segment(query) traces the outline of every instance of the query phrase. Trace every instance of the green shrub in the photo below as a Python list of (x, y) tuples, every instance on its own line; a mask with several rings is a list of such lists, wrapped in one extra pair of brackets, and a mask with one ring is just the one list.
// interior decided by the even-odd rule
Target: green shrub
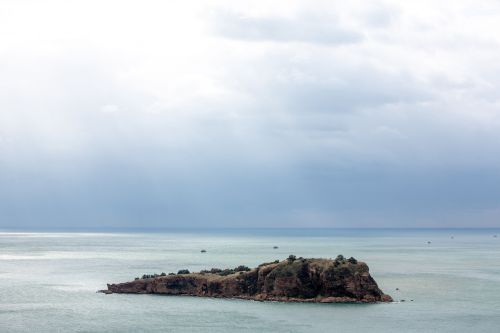
[(234, 269), (235, 272), (241, 272), (248, 271), (252, 270), (248, 267), (243, 265), (241, 265), (235, 268)]
[(347, 261), (352, 264), (357, 264), (358, 261), (353, 257), (350, 257)]
[(225, 276), (230, 275), (235, 273), (236, 272), (232, 269), (225, 269), (223, 270), (219, 273), (218, 274), (222, 276)]

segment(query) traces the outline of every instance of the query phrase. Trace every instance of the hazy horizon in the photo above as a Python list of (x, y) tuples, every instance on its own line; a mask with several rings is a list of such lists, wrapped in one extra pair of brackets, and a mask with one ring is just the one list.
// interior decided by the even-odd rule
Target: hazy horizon
[(0, 228), (0, 233), (73, 233), (130, 233), (139, 232), (150, 233), (189, 232), (202, 233), (206, 232), (233, 231), (238, 232), (253, 231), (262, 232), (271, 231), (310, 231), (312, 232), (326, 230), (338, 232), (347, 231), (351, 232), (360, 231), (378, 231), (382, 232), (387, 231), (451, 231), (465, 231), (470, 230), (487, 231), (489, 230), (495, 232), (500, 230), (500, 227), (289, 227), (285, 226), (281, 227), (219, 227), (213, 226), (201, 227), (197, 226), (177, 227), (107, 227), (98, 226), (94, 227), (47, 227), (35, 228), (31, 227), (7, 228)]
[(500, 224), (500, 31), (499, 1), (375, 1), (215, 1), (51, 1), (9, 0), (0, 2), (0, 229), (51, 230), (57, 229), (210, 228), (323, 228), (498, 228)]

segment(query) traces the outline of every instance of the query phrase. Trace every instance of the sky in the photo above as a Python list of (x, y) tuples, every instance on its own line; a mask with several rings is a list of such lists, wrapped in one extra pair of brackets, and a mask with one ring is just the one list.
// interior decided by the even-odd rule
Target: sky
[(500, 2), (491, 0), (388, 1), (273, 1), (144, 1), (0, 0), (0, 229), (238, 227), (500, 227)]

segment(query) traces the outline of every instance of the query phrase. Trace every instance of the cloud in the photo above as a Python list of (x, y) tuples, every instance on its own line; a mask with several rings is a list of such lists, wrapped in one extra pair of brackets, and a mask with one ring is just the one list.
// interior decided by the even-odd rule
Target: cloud
[(371, 28), (387, 28), (398, 20), (400, 15), (400, 10), (394, 5), (390, 5), (386, 3), (380, 2), (371, 2), (359, 9), (360, 15), (363, 19), (365, 25)]
[[(441, 4), (379, 1), (369, 4), (358, 2), (323, 2), (313, 5), (305, 1), (242, 3), (222, 0), (208, 6), (199, 1), (181, 3), (154, 1), (147, 7), (134, 2), (89, 3), (80, 9), (63, 2), (30, 4), (42, 15), (25, 15), (25, 7), (11, 1), (7, 18), (0, 9), (1, 49), (0, 60), (0, 226), (56, 227), (189, 226), (495, 226), (499, 200), (500, 130), (498, 82), (500, 47), (495, 16), (481, 11), (470, 11), (476, 5), (466, 0)], [(488, 2), (489, 13), (500, 12), (494, 2)]]
[(120, 108), (116, 105), (112, 104), (106, 104), (101, 107), (101, 111), (105, 113), (114, 113), (118, 111), (119, 109)]
[(302, 13), (297, 17), (287, 18), (265, 17), (246, 17), (240, 14), (227, 12), (216, 11), (212, 18), (212, 23), (215, 33), (223, 37), (251, 41), (297, 42), (306, 43), (314, 43), (330, 45), (337, 45), (359, 43), (364, 39), (362, 33), (342, 27), (336, 16), (332, 15), (319, 15), (315, 13), (306, 14)]

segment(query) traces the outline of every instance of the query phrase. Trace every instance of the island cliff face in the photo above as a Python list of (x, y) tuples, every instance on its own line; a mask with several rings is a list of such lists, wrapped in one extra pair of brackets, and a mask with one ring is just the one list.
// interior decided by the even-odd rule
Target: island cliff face
[(223, 271), (214, 269), (197, 273), (180, 274), (152, 277), (119, 284), (108, 284), (108, 289), (102, 292), (109, 293), (121, 293), (183, 295), (210, 297), (239, 298), (257, 300), (299, 302), (389, 302), (393, 299), (381, 291), (369, 273), (369, 268), (365, 263), (357, 261), (353, 258), (346, 260), (342, 258), (334, 260), (330, 259), (296, 259), (292, 256), (287, 260), (262, 264), (253, 269), (239, 270), (230, 270), (229, 274), (222, 274)]

